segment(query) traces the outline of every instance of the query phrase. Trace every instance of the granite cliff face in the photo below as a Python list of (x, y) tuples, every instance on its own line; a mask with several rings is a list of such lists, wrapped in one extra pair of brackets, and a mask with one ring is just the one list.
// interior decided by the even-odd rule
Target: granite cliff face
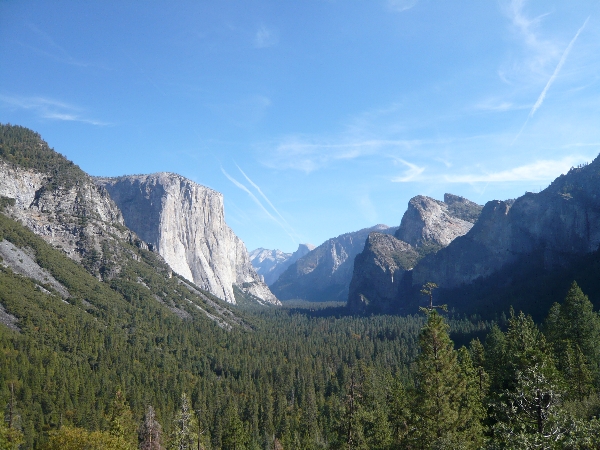
[[(445, 201), (443, 202), (424, 196), (413, 197), (409, 202), (407, 210), (403, 216), (400, 226), (395, 234), (396, 238), (425, 251), (435, 250), (447, 246), (457, 237), (466, 234), (472, 227), (482, 207), (466, 199), (450, 194), (445, 194)], [(464, 213), (462, 208), (456, 206), (470, 207), (469, 214)], [(466, 220), (474, 215), (474, 219)]]
[(347, 304), (352, 310), (361, 311), (368, 307), (372, 310), (390, 310), (396, 308), (400, 298), (413, 282), (411, 270), (421, 258), (428, 254), (432, 254), (447, 246), (458, 237), (466, 234), (473, 226), (481, 211), (482, 207), (464, 198), (449, 194), (445, 194), (443, 202), (424, 196), (416, 196), (409, 201), (408, 207), (394, 236), (388, 236), (373, 232), (369, 235), (363, 251), (356, 256)]
[(348, 296), (348, 290), (352, 276), (354, 257), (363, 250), (366, 239), (372, 231), (388, 234), (393, 234), (397, 228), (391, 228), (385, 225), (376, 225), (376, 226), (345, 234), (328, 240), (294, 263), (285, 271), (271, 287), (272, 291), (282, 300), (301, 299), (312, 301), (345, 301)]
[(279, 250), (271, 250), (260, 248), (252, 251), (249, 255), (251, 263), (256, 271), (264, 280), (267, 285), (272, 285), (286, 269), (300, 258), (307, 254), (316, 247), (311, 244), (299, 244), (298, 249), (293, 253), (285, 253)]
[(126, 225), (156, 250), (175, 271), (201, 288), (231, 303), (236, 303), (233, 285), (267, 303), (278, 304), (278, 301), (253, 268), (244, 244), (225, 223), (222, 194), (193, 182), (181, 176), (170, 173), (157, 173), (149, 175), (126, 176), (115, 178), (96, 178), (96, 184), (109, 192), (111, 197), (120, 208)]
[(466, 235), (455, 240), (446, 248), (424, 259), (414, 270), (413, 279), (414, 284), (432, 281), (444, 288), (455, 288), (489, 276), (512, 264), (527, 261), (527, 265), (538, 265), (546, 270), (560, 269), (568, 266), (579, 257), (598, 250), (600, 243), (600, 156), (589, 165), (573, 169), (558, 178), (546, 189), (537, 194), (527, 193), (513, 202), (491, 201), (486, 204), (478, 221)]
[(356, 256), (354, 263), (354, 270), (349, 289), (348, 306), (355, 311), (363, 310), (367, 307), (377, 310), (388, 310), (392, 308), (392, 303), (399, 297), (402, 290), (410, 281), (410, 270), (419, 258), (419, 253), (413, 246), (390, 235), (372, 232), (368, 237), (363, 251)]
[[(83, 264), (88, 271), (100, 278), (111, 278), (118, 272), (119, 256), (122, 250), (116, 239), (142, 242), (124, 226), (123, 218), (118, 208), (104, 189), (95, 185), (90, 177), (75, 165), (51, 150), (45, 142), (36, 134), (20, 127), (2, 126), (2, 139), (0, 163), (0, 196), (7, 199), (5, 213), (23, 224), (55, 247), (59, 248), (72, 259)], [(29, 140), (20, 144), (36, 148), (42, 161), (22, 158), (15, 148), (19, 148), (19, 141), (12, 142), (10, 134), (14, 130), (27, 136)]]

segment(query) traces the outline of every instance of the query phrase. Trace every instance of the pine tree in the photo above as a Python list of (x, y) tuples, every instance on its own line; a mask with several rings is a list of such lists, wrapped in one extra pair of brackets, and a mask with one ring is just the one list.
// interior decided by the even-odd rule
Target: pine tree
[(474, 449), (481, 440), (481, 427), (473, 418), (477, 415), (472, 411), (473, 405), (468, 396), (469, 377), (463, 373), (451, 340), (448, 334), (448, 326), (442, 317), (434, 310), (429, 310), (427, 323), (421, 332), (420, 339), (421, 353), (417, 361), (415, 397), (413, 407), (412, 440), (415, 447), (423, 449), (456, 448)]
[[(553, 345), (558, 356), (560, 371), (567, 369), (561, 363), (568, 352), (572, 351), (578, 347), (581, 351), (585, 359), (585, 363), (596, 379), (600, 382), (600, 316), (593, 311), (593, 307), (587, 296), (582, 292), (577, 283), (573, 282), (563, 303), (553, 305), (546, 320), (546, 328), (549, 340)], [(568, 350), (570, 345), (573, 350)]]
[(225, 417), (226, 423), (223, 438), (223, 448), (229, 450), (244, 450), (247, 442), (247, 437), (242, 420), (240, 419), (237, 407), (233, 401), (230, 401), (225, 412)]
[(392, 433), (392, 441), (394, 446), (398, 448), (403, 445), (409, 430), (409, 425), (411, 418), (408, 395), (399, 377), (395, 377), (390, 384), (390, 390), (388, 400), (388, 408), (389, 421)]
[(512, 310), (506, 335), (504, 359), (502, 364), (505, 369), (503, 383), (504, 388), (497, 397), (494, 408), (498, 421), (493, 428), (497, 442), (507, 442), (514, 447), (533, 448), (537, 447), (545, 448), (562, 438), (566, 430), (566, 424), (560, 408), (563, 394), (562, 380), (555, 366), (550, 347), (530, 316), (526, 316), (521, 312), (516, 316)]
[(153, 407), (149, 404), (142, 425), (139, 432), (140, 450), (163, 450), (162, 441), (162, 428), (156, 417)]
[(170, 450), (194, 450), (196, 439), (194, 419), (190, 404), (187, 396), (184, 391), (181, 395), (181, 403), (180, 408), (174, 420), (174, 428), (171, 434), (170, 445)]
[(136, 432), (136, 427), (130, 407), (126, 400), (125, 396), (119, 388), (116, 393), (110, 409), (109, 424), (110, 428), (109, 429), (110, 434), (123, 440), (133, 445), (137, 441)]

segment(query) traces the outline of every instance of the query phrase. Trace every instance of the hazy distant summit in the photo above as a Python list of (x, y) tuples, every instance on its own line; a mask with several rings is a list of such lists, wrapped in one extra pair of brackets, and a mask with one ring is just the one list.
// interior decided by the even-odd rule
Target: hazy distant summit
[(281, 300), (301, 299), (312, 301), (346, 301), (348, 293), (348, 289), (352, 275), (355, 256), (362, 251), (367, 237), (373, 230), (392, 235), (398, 228), (380, 224), (372, 227), (344, 234), (328, 240), (289, 266), (285, 272), (270, 287), (274, 294)]
[(299, 244), (298, 249), (292, 253), (285, 253), (277, 249), (272, 250), (261, 248), (256, 249), (249, 253), (251, 263), (259, 275), (263, 277), (265, 283), (269, 286), (273, 284), (286, 269), (300, 258), (304, 256), (314, 249), (314, 245), (306, 243), (307, 244)]

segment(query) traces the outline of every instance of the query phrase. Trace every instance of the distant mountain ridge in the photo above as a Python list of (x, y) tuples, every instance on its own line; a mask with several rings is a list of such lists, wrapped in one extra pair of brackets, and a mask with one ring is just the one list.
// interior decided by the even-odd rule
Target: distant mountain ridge
[(271, 287), (274, 294), (281, 300), (302, 299), (312, 301), (343, 301), (347, 299), (349, 285), (351, 280), (355, 256), (363, 250), (367, 236), (373, 231), (389, 234), (395, 233), (398, 228), (380, 224), (372, 227), (344, 234), (326, 241), (288, 267)]
[(263, 277), (265, 283), (269, 286), (273, 284), (286, 269), (300, 258), (304, 256), (314, 249), (315, 245), (308, 244), (299, 244), (298, 249), (292, 253), (285, 253), (277, 249), (272, 250), (261, 248), (255, 249), (249, 253), (250, 260), (257, 273)]
[(600, 155), (589, 164), (573, 168), (566, 174), (559, 176), (545, 189), (538, 193), (527, 193), (513, 201), (491, 201), (486, 203), (478, 221), (469, 232), (438, 252), (423, 259), (413, 270), (412, 283), (414, 287), (427, 281), (436, 282), (440, 287), (440, 300), (460, 305), (463, 310), (484, 311), (493, 302), (506, 308), (511, 304), (531, 311), (533, 304), (529, 298), (532, 294), (539, 309), (544, 309), (557, 299), (556, 294), (567, 289), (573, 279), (581, 277), (578, 283), (587, 284), (592, 298), (598, 289), (597, 276), (588, 271), (595, 266), (600, 248)]

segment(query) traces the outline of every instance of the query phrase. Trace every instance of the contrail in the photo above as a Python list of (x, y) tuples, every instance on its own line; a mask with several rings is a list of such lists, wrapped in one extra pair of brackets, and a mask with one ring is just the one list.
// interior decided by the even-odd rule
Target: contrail
[(270, 206), (281, 219), (293, 234), (297, 234), (293, 228), (289, 224), (286, 219), (282, 216), (278, 210), (266, 196), (262, 191), (259, 186), (254, 183), (236, 163), (236, 166), (246, 179), (258, 192), (262, 197)]
[(270, 218), (280, 226), (290, 237), (295, 244), (296, 242), (294, 238), (281, 222), (268, 211), (260, 201), (246, 186), (239, 182), (231, 176), (221, 167), (222, 173), (235, 185), (247, 193), (252, 199), (265, 213)]
[(590, 17), (588, 17), (578, 31), (565, 50), (560, 60), (553, 73), (536, 102), (532, 108), (526, 120), (521, 129), (513, 141), (511, 145), (515, 143), (523, 131), (528, 122), (539, 108), (542, 104), (550, 87), (553, 83), (565, 62), (572, 48), (578, 37), (585, 27), (589, 21)]

